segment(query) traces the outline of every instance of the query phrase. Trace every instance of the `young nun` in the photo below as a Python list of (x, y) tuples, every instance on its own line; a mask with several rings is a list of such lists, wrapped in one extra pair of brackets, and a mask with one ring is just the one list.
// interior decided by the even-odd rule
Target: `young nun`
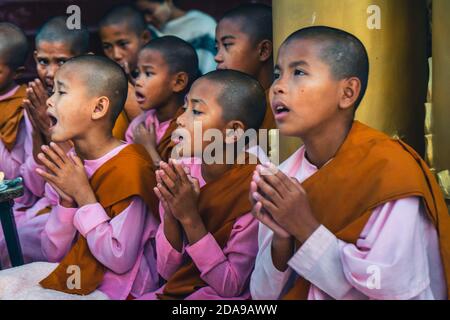
[[(40, 249), (40, 235), (45, 225), (47, 218), (44, 214), (49, 212), (53, 204), (47, 196), (44, 186), (46, 182), (34, 171), (38, 167), (42, 167), (37, 155), (41, 150), (41, 145), (50, 143), (50, 136), (49, 129), (50, 123), (47, 113), (46, 101), (53, 90), (55, 73), (70, 58), (88, 53), (89, 44), (89, 31), (85, 28), (71, 30), (67, 28), (66, 17), (58, 16), (50, 19), (41, 26), (36, 35), (34, 57), (38, 78), (28, 83), (28, 87), (24, 86), (25, 94), (18, 99), (25, 110), (24, 117), (26, 136), (24, 145), (18, 148), (18, 152), (25, 152), (25, 162), (20, 168), (19, 173), (11, 174), (12, 178), (21, 175), (27, 188), (24, 196), (15, 200), (14, 215), (22, 248), (23, 257), (25, 262), (40, 261), (45, 260)], [(3, 268), (10, 266), (9, 256), (4, 238), (0, 237), (0, 260)], [(12, 170), (16, 167), (11, 163), (3, 161), (8, 170)], [(26, 41), (26, 37), (17, 35), (15, 39)], [(69, 150), (70, 144), (66, 142), (64, 148)], [(14, 158), (15, 151), (10, 155)], [(16, 57), (20, 57), (19, 51)]]
[(116, 136), (123, 140), (125, 133), (130, 122), (143, 112), (137, 103), (133, 86), (135, 81), (138, 54), (142, 47), (150, 41), (151, 37), (150, 33), (147, 29), (144, 17), (137, 9), (132, 6), (126, 5), (120, 5), (114, 7), (106, 13), (99, 23), (99, 35), (101, 39), (104, 53), (107, 57), (121, 65), (128, 76), (129, 80), (128, 97), (123, 111), (119, 116), (113, 132)]
[[(232, 69), (246, 73), (257, 79), (265, 90), (267, 94), (273, 80), (273, 54), (272, 31), (272, 11), (269, 6), (261, 4), (243, 4), (227, 12), (220, 20), (216, 28), (216, 40), (217, 52), (215, 59), (217, 65), (217, 69)], [(266, 114), (261, 129), (274, 129), (276, 126), (272, 111), (269, 102), (266, 107)]]
[(22, 176), (24, 180), (25, 187), (25, 191), (24, 195), (16, 200), (17, 204), (15, 209), (32, 205), (36, 201), (36, 197), (42, 195), (43, 183), (42, 179), (36, 177), (34, 170), (39, 166), (33, 157), (33, 128), (29, 116), (25, 111), (22, 102), (26, 95), (26, 85), (18, 85), (17, 81), (25, 69), (24, 65), (28, 54), (28, 45), (26, 37), (22, 30), (15, 26), (9, 23), (0, 23), (0, 171), (4, 172), (4, 179), (12, 179)]
[[(160, 200), (161, 223), (156, 236), (157, 257), (157, 270), (166, 283), (155, 292), (143, 296), (142, 299), (246, 299), (250, 297), (248, 285), (257, 249), (257, 222), (250, 213), (251, 205), (247, 195), (256, 160), (241, 148), (238, 147), (246, 129), (258, 129), (264, 118), (265, 93), (256, 80), (241, 72), (229, 70), (220, 70), (211, 72), (200, 78), (194, 83), (186, 98), (185, 111), (177, 120), (178, 129), (173, 134), (182, 157), (192, 157), (204, 159), (200, 166), (197, 161), (192, 165), (183, 164), (179, 161), (162, 162), (157, 173), (158, 186), (154, 189)], [(206, 135), (208, 129), (218, 132), (214, 159), (209, 159), (206, 155), (214, 143), (197, 135), (195, 126), (199, 126)], [(231, 161), (224, 161), (229, 151), (234, 150), (230, 157)]]
[(165, 36), (153, 40), (140, 51), (138, 58), (138, 73), (135, 85), (136, 99), (144, 113), (132, 121), (126, 133), (126, 141), (142, 144), (150, 154), (156, 168), (160, 161), (168, 161), (172, 149), (171, 136), (176, 127), (176, 119), (183, 111), (182, 107), (184, 103), (185, 96), (198, 74), (198, 59), (194, 48), (187, 42), (175, 36)]
[(260, 220), (258, 257), (251, 281), (251, 291), (253, 299), (447, 299), (449, 290), (450, 262), (450, 218), (441, 192), (434, 178), (424, 162), (413, 149), (400, 140), (394, 139), (355, 120), (354, 115), (367, 87), (369, 66), (368, 57), (363, 44), (353, 35), (341, 30), (323, 26), (315, 26), (296, 31), (285, 40), (280, 49), (275, 70), (275, 80), (270, 91), (271, 103), (277, 124), (282, 134), (300, 137), (305, 144), (276, 170), (273, 165), (259, 166), (255, 172), (251, 186), (250, 197), (253, 203), (253, 214)]
[[(127, 77), (119, 65), (105, 58), (96, 56), (82, 56), (68, 60), (56, 74), (54, 92), (48, 101), (48, 113), (52, 124), (50, 129), (52, 142), (49, 146), (43, 146), (39, 157), (48, 171), (36, 170), (47, 182), (48, 194), (54, 198), (57, 205), (53, 207), (41, 237), (43, 253), (51, 263), (38, 262), (0, 272), (0, 297), (10, 299), (126, 299), (129, 295), (138, 296), (155, 289), (159, 282), (156, 270), (155, 254), (151, 240), (157, 231), (158, 219), (148, 209), (152, 200), (147, 186), (152, 183), (151, 160), (142, 146), (123, 143), (112, 136), (112, 128), (125, 103), (128, 86)], [(55, 143), (71, 140), (75, 148), (67, 154)]]

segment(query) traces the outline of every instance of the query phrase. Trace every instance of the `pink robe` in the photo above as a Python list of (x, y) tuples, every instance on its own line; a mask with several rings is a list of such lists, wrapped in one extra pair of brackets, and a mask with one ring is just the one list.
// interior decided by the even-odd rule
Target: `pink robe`
[[(47, 214), (36, 216), (39, 211), (49, 206), (53, 206), (57, 205), (55, 197), (51, 195), (53, 189), (47, 186), (43, 197), (32, 207), (24, 211), (19, 211), (15, 212), (16, 222), (23, 253), (25, 263), (40, 261), (47, 261), (47, 257), (42, 254), (40, 239), (49, 215)], [(126, 141), (133, 144), (133, 131), (143, 120), (147, 126), (151, 123), (155, 123), (155, 130), (158, 143), (170, 124), (170, 120), (160, 124), (156, 117), (154, 110), (149, 110), (135, 118), (130, 124), (126, 132)], [(4, 240), (0, 238), (0, 260), (4, 268), (10, 266), (10, 264)], [(35, 173), (30, 173), (31, 176), (39, 176)]]
[[(99, 203), (91, 204), (78, 208), (66, 208), (58, 204), (53, 207), (41, 236), (42, 253), (48, 262), (58, 262), (68, 253), (78, 233), (87, 239), (90, 250), (95, 257), (108, 269), (101, 284), (98, 289), (112, 299), (126, 299), (129, 295), (138, 296), (156, 289), (159, 284), (159, 279), (156, 269), (156, 260), (153, 242), (159, 223), (149, 211), (143, 200), (138, 197), (133, 197), (131, 204), (123, 211), (113, 219), (109, 218), (104, 209)], [(120, 152), (127, 145), (125, 144), (114, 149), (97, 160), (84, 160), (85, 168), (89, 179), (100, 166)], [(47, 194), (51, 202), (59, 203), (57, 194), (53, 190)]]
[[(276, 269), (272, 263), (271, 248), (273, 232), (263, 224), (259, 224), (259, 250), (250, 286), (253, 299), (279, 299), (292, 285), (297, 275), (301, 275), (311, 283), (308, 300), (341, 299), (446, 299), (446, 283), (441, 260), (436, 230), (428, 218), (418, 197), (410, 197), (386, 203), (374, 209), (356, 244), (347, 243), (339, 239), (322, 224), (297, 251), (288, 262), (288, 268), (283, 272)], [(302, 182), (316, 172), (317, 168), (306, 160), (304, 147), (302, 147), (279, 167), (283, 172), (295, 177)], [(297, 173), (290, 171), (299, 164)]]
[(168, 128), (170, 124), (170, 120), (160, 123), (156, 116), (156, 111), (152, 109), (144, 112), (133, 120), (130, 124), (125, 134), (125, 138), (128, 143), (134, 143), (134, 130), (139, 124), (143, 122), (147, 128), (153, 123), (155, 128), (156, 138), (157, 144), (159, 142)]
[[(163, 219), (164, 209), (160, 206), (161, 223), (156, 235), (157, 269), (162, 278), (167, 279), (182, 266), (183, 260), (189, 256), (201, 272), (201, 278), (208, 284), (186, 298), (187, 300), (222, 299), (247, 299), (251, 296), (248, 288), (249, 278), (254, 266), (257, 249), (257, 232), (258, 224), (256, 219), (249, 213), (242, 216), (234, 224), (228, 241), (223, 250), (218, 244), (213, 236), (209, 233), (192, 245), (185, 243), (181, 253), (173, 248), (165, 236)], [(198, 178), (201, 187), (205, 184), (200, 171), (200, 164), (191, 164), (191, 176)], [(143, 300), (157, 299), (156, 294), (163, 291), (164, 285), (156, 291), (145, 295), (139, 298)]]
[[(35, 169), (39, 167), (41, 168), (35, 161), (33, 155), (33, 145), (32, 134), (33, 128), (26, 112), (24, 112), (24, 117), (19, 126), (16, 142), (10, 153), (1, 140), (0, 142), (0, 171), (5, 172), (5, 179), (13, 179), (22, 176), (24, 183), (24, 194), (22, 197), (15, 199), (15, 209), (23, 207), (31, 207), (39, 197), (42, 197), (44, 190), (44, 181), (40, 176), (35, 173)], [(19, 86), (17, 86), (0, 97), (0, 101), (1, 101), (15, 94), (19, 88)]]

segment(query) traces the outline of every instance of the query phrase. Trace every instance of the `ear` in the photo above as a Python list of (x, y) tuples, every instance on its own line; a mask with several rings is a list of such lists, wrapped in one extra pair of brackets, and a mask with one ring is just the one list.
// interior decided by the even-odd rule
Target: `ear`
[(151, 39), (151, 35), (150, 31), (146, 29), (142, 32), (140, 37), (143, 44), (143, 46), (147, 44)]
[(91, 117), (92, 120), (99, 120), (107, 116), (110, 109), (110, 100), (106, 96), (102, 96), (98, 98), (97, 97), (95, 104)]
[(34, 60), (36, 64), (38, 64), (37, 55), (37, 50), (34, 50), (33, 55)]
[(233, 144), (240, 140), (244, 133), (245, 127), (243, 123), (241, 121), (237, 120), (233, 120), (229, 122), (228, 122), (226, 126), (225, 127), (225, 137), (224, 142), (227, 144)]
[(359, 78), (355, 77), (350, 77), (352, 78), (343, 79), (342, 82), (342, 92), (339, 104), (339, 108), (342, 109), (348, 109), (354, 107), (355, 103), (357, 100), (360, 94), (361, 90), (361, 82)]
[(25, 71), (25, 67), (23, 66), (18, 67), (15, 71), (14, 80), (20, 79), (22, 75), (23, 75)]
[(259, 59), (261, 62), (265, 62), (271, 59), (273, 54), (273, 42), (267, 39), (262, 41), (261, 41), (258, 46), (259, 55)]
[(187, 86), (189, 81), (189, 77), (187, 73), (185, 72), (179, 72), (173, 77), (172, 88), (173, 92), (177, 93), (181, 92), (186, 89)]

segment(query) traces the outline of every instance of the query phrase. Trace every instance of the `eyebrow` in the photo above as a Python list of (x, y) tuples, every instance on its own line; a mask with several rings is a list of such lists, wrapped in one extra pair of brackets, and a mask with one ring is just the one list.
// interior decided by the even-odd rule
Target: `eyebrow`
[[(306, 61), (302, 60), (298, 61), (291, 62), (287, 67), (291, 69), (299, 66), (309, 66), (309, 65)], [(278, 70), (281, 69), (279, 65), (277, 63), (274, 67), (274, 70)]]
[(58, 87), (67, 88), (67, 85), (66, 87), (65, 83), (62, 82), (58, 80), (56, 82), (58, 86)]
[(309, 65), (306, 61), (302, 60), (298, 61), (291, 62), (289, 65), (289, 68), (293, 68), (299, 66), (309, 66)]
[(154, 65), (150, 64), (142, 64), (142, 68), (147, 68), (154, 69), (155, 68)]
[(220, 41), (224, 42), (222, 41), (224, 41), (228, 40), (233, 39), (233, 40), (237, 38), (236, 37), (232, 35), (226, 35), (222, 37), (221, 36)]
[(190, 98), (191, 103), (196, 104), (202, 104), (206, 105), (206, 103), (201, 99), (192, 98), (191, 100)]

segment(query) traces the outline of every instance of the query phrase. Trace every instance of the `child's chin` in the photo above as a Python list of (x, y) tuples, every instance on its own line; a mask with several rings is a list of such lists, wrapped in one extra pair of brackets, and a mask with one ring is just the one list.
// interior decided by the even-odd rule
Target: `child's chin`
[(68, 138), (61, 134), (57, 133), (52, 133), (50, 137), (52, 142), (59, 143), (65, 142), (69, 140)]
[(301, 131), (300, 128), (296, 127), (289, 126), (284, 124), (277, 124), (277, 128), (279, 129), (279, 133), (284, 136), (298, 137), (300, 133), (298, 132)]
[(146, 105), (143, 104), (139, 105), (139, 106), (142, 111), (146, 111), (151, 110), (156, 108), (152, 105), (144, 104)]

